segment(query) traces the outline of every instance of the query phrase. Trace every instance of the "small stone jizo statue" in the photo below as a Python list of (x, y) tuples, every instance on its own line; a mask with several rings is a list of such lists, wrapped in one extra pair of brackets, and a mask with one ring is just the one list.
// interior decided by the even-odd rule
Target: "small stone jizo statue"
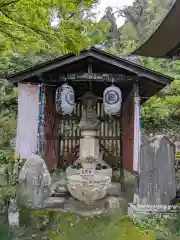
[(82, 98), (83, 107), (82, 111), (82, 115), (80, 123), (80, 129), (83, 130), (97, 130), (99, 125), (99, 122), (101, 121), (98, 120), (96, 110), (95, 111), (94, 107), (97, 101), (97, 97), (93, 94), (94, 93), (90, 91), (86, 93), (85, 93)]
[(8, 209), (8, 220), (9, 226), (13, 228), (14, 227), (19, 227), (19, 210), (17, 204), (16, 199), (10, 199), (10, 201)]

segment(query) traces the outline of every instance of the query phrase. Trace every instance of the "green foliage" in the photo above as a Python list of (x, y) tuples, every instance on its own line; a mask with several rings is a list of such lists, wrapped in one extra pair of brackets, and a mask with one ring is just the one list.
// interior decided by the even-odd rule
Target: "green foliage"
[(5, 170), (4, 173), (6, 177), (6, 179), (5, 183), (1, 183), (0, 188), (0, 211), (1, 211), (8, 206), (10, 198), (11, 199), (16, 197), (17, 185), (16, 187), (17, 181), (17, 172), (15, 171), (16, 169), (12, 164), (9, 158), (8, 160), (8, 165)]
[(162, 239), (162, 240), (175, 239), (175, 237), (180, 237), (180, 218), (179, 216), (175, 216), (170, 218), (168, 218), (162, 215), (156, 215), (146, 220), (135, 220), (135, 223), (143, 228), (153, 229), (156, 233), (157, 236), (159, 240)]
[(0, 166), (8, 163), (9, 158), (8, 157), (5, 151), (0, 150)]
[(0, 185), (0, 209), (2, 209), (8, 205), (10, 199), (12, 198), (16, 198), (17, 193), (18, 189), (17, 183), (18, 181), (19, 172), (21, 169), (23, 165), (25, 160), (15, 159), (14, 160), (14, 156), (11, 154), (8, 159), (8, 164), (6, 167), (4, 172), (6, 179), (5, 183), (1, 184)]
[(9, 147), (10, 147), (10, 141), (15, 134), (16, 126), (16, 119), (15, 117), (17, 116), (10, 118), (7, 116), (6, 117), (2, 117), (0, 120), (0, 148), (3, 149)]
[(8, 205), (10, 198), (15, 198), (16, 196), (16, 186), (14, 185), (6, 184), (0, 187), (0, 210), (1, 210)]
[[(180, 111), (179, 112), (180, 106), (180, 80), (174, 80), (170, 86), (168, 86), (162, 90), (155, 96), (150, 99), (143, 105), (141, 113), (142, 113), (142, 121), (144, 129), (149, 132), (161, 132), (167, 134), (173, 135), (174, 140), (180, 140), (178, 136), (179, 131), (180, 131), (179, 127)], [(177, 61), (173, 62), (168, 60), (162, 60), (149, 58), (149, 59), (142, 58), (142, 64), (147, 67), (158, 72), (169, 75), (178, 79), (179, 71), (179, 65)]]
[[(30, 1), (26, 0), (21, 0), (13, 1), (5, 0), (0, 5), (0, 33), (1, 37), (0, 46), (0, 51), (4, 51), (7, 49), (17, 49), (22, 52), (26, 52), (28, 48), (34, 51), (46, 50), (46, 51), (55, 49), (61, 53), (74, 52), (78, 53), (82, 48), (86, 48), (94, 41), (88, 37), (88, 33), (94, 29), (94, 23), (91, 19), (86, 17), (85, 12), (89, 11), (96, 1), (92, 0), (79, 1), (75, 0), (74, 1), (64, 0), (56, 1), (58, 0), (41, 0), (43, 1), (34, 0)], [(53, 15), (61, 21), (56, 22), (56, 26), (52, 27), (51, 21), (53, 20)]]

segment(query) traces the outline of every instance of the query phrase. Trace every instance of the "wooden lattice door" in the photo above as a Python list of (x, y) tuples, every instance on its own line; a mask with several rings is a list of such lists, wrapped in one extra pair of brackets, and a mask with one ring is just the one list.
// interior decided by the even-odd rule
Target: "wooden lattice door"
[[(82, 110), (81, 102), (77, 102), (75, 108), (73, 115), (64, 119), (60, 121), (59, 128), (59, 153), (60, 167), (65, 168), (74, 162), (79, 156), (80, 130), (78, 126), (81, 116), (81, 108)], [(111, 167), (116, 168), (119, 166), (120, 154), (120, 122), (118, 117), (110, 119), (105, 115), (102, 102), (98, 102), (96, 106), (96, 110), (99, 118), (101, 122), (100, 125), (99, 130), (97, 133), (98, 138), (99, 136), (100, 151), (103, 151), (103, 158)]]

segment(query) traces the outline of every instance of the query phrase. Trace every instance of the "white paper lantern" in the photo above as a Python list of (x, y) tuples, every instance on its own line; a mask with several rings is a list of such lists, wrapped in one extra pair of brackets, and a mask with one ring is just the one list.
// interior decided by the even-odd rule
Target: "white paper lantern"
[(56, 93), (56, 102), (55, 100), (56, 106), (56, 110), (59, 114), (66, 115), (71, 115), (73, 111), (75, 103), (75, 96), (74, 91), (72, 87), (65, 83), (61, 87), (57, 88)]
[(107, 115), (116, 115), (119, 111), (120, 113), (122, 98), (122, 94), (120, 88), (117, 87), (113, 85), (109, 87), (108, 87), (104, 90), (103, 97), (104, 110)]

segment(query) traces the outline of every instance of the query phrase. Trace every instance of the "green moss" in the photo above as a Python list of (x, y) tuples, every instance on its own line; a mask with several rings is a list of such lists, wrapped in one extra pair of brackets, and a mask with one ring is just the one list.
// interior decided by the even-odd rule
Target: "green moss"
[(139, 227), (135, 225), (129, 217), (126, 217), (119, 220), (121, 228), (121, 229), (125, 229), (122, 232), (122, 239), (126, 239), (143, 240), (155, 240), (156, 238), (155, 232), (152, 231), (154, 230), (151, 230), (144, 228)]
[(70, 213), (56, 212), (57, 211), (48, 210), (30, 211), (24, 208), (22, 208), (20, 213), (21, 217), (21, 223), (25, 223), (29, 230), (30, 227), (33, 233), (35, 232), (37, 238), (33, 238), (39, 240), (39, 236), (46, 236), (48, 240), (93, 240), (98, 240), (100, 239), (107, 240), (111, 239), (116, 240), (151, 240), (155, 240), (155, 233), (150, 230), (136, 226), (128, 217), (112, 216), (114, 217), (107, 216), (103, 216), (90, 218), (84, 217), (80, 217)]

